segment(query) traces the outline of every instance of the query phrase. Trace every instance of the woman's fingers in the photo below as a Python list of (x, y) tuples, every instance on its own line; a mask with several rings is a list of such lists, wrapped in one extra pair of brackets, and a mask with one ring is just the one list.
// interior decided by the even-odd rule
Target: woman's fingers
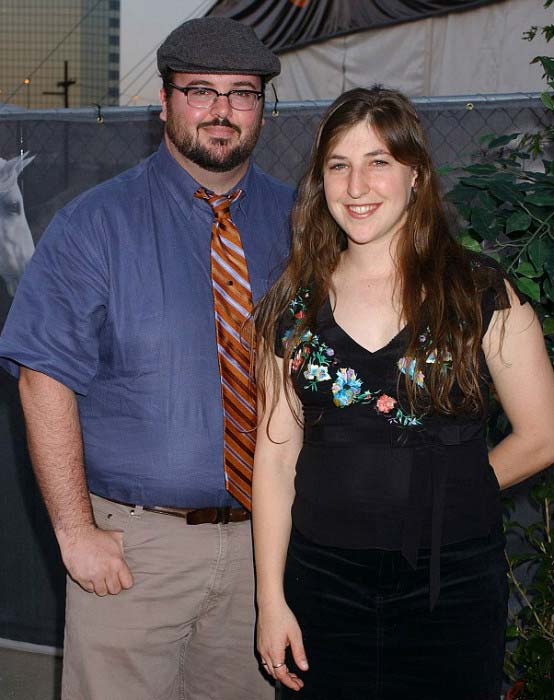
[(300, 670), (307, 671), (309, 667), (304, 646), (301, 632), (299, 627), (297, 626), (295, 630), (289, 635), (292, 655), (295, 663)]
[(294, 690), (299, 690), (303, 687), (304, 683), (296, 674), (289, 672), (287, 665), (284, 662), (273, 665), (274, 677), (285, 686)]
[(285, 662), (275, 662), (271, 659), (276, 658), (284, 655), (284, 649), (283, 652), (275, 652), (274, 654), (268, 653), (262, 656), (262, 665), (265, 671), (274, 678), (277, 679), (277, 671), (281, 668), (285, 666)]
[[(262, 661), (262, 664), (267, 673), (284, 685), (294, 690), (300, 690), (304, 684), (297, 674), (290, 672), (284, 660), (284, 651), (280, 654), (273, 654), (273, 659), (269, 653), (266, 658)], [(274, 658), (283, 658), (283, 661), (274, 662)]]

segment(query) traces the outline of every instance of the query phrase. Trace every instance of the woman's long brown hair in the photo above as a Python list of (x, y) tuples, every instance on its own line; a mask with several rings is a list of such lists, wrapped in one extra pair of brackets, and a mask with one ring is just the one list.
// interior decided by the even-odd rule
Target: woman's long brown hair
[[(316, 314), (328, 294), (340, 254), (348, 246), (346, 237), (329, 212), (324, 195), (323, 176), (327, 155), (339, 139), (351, 128), (361, 122), (371, 126), (397, 161), (415, 169), (417, 177), (405, 224), (396, 249), (397, 281), (401, 304), (402, 322), (407, 326), (408, 340), (406, 356), (416, 360), (416, 370), (425, 371), (425, 389), (421, 389), (406, 372), (405, 383), (409, 408), (451, 414), (456, 412), (477, 413), (484, 407), (479, 384), (479, 353), (481, 344), (482, 320), (479, 289), (466, 251), (450, 234), (436, 174), (432, 165), (422, 125), (412, 103), (399, 92), (376, 86), (370, 89), (353, 89), (341, 95), (328, 109), (318, 129), (307, 171), (301, 181), (297, 200), (292, 213), (292, 239), (290, 255), (283, 273), (255, 309), (255, 321), (259, 342), (257, 378), (262, 409), (266, 410), (268, 386), (274, 398), (283, 380), (289, 405), (293, 406), (288, 367), (292, 353), (304, 330), (314, 327)], [(300, 287), (309, 287), (311, 291), (309, 309), (285, 344), (283, 378), (279, 374), (274, 354), (277, 329), (292, 299)], [(421, 330), (428, 330), (432, 341), (432, 348), (420, 341)], [(432, 349), (437, 361), (425, 364)], [(455, 401), (451, 390), (457, 384), (460, 390)], [(271, 401), (270, 415), (276, 405)], [(445, 372), (446, 363), (451, 369)]]

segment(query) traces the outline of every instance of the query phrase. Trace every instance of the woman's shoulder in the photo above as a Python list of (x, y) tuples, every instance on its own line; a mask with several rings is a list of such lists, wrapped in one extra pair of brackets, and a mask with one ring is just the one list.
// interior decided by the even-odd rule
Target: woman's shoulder
[(511, 305), (510, 298), (507, 287), (511, 288), (519, 300), (521, 304), (525, 303), (527, 299), (523, 293), (519, 290), (507, 271), (501, 263), (494, 258), (483, 253), (477, 253), (472, 251), (468, 251), (468, 259), (477, 293), (483, 295), (483, 301), (488, 300), (493, 305), (496, 310), (509, 308)]
[(521, 305), (528, 301), (527, 297), (518, 289), (517, 285), (511, 278), (509, 273), (499, 261), (489, 255), (468, 251), (468, 259), (476, 290), (481, 299), (481, 307), (483, 315), (483, 328), (485, 332), (488, 327), (494, 312), (511, 308), (513, 300), (517, 299)]
[(501, 279), (505, 279), (506, 273), (501, 263), (490, 255), (469, 250), (466, 250), (465, 253), (475, 281), (478, 285), (491, 283), (495, 285), (499, 284)]

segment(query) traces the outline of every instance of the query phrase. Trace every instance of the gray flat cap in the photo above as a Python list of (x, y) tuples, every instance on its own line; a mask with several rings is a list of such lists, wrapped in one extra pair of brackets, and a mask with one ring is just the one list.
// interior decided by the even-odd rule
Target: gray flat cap
[(259, 39), (252, 28), (237, 21), (224, 17), (204, 17), (187, 21), (171, 32), (158, 49), (157, 56), (158, 69), (162, 75), (168, 70), (177, 72), (260, 75), (268, 80), (280, 74), (280, 60)]

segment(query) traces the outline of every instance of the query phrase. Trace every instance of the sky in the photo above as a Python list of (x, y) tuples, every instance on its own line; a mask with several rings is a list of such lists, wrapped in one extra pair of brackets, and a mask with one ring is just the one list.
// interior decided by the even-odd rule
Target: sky
[(215, 4), (215, 0), (121, 0), (120, 69), (120, 104), (141, 106), (159, 103), (159, 91), (160, 85), (156, 65), (156, 49), (170, 31), (187, 19), (197, 16), (202, 16)]

